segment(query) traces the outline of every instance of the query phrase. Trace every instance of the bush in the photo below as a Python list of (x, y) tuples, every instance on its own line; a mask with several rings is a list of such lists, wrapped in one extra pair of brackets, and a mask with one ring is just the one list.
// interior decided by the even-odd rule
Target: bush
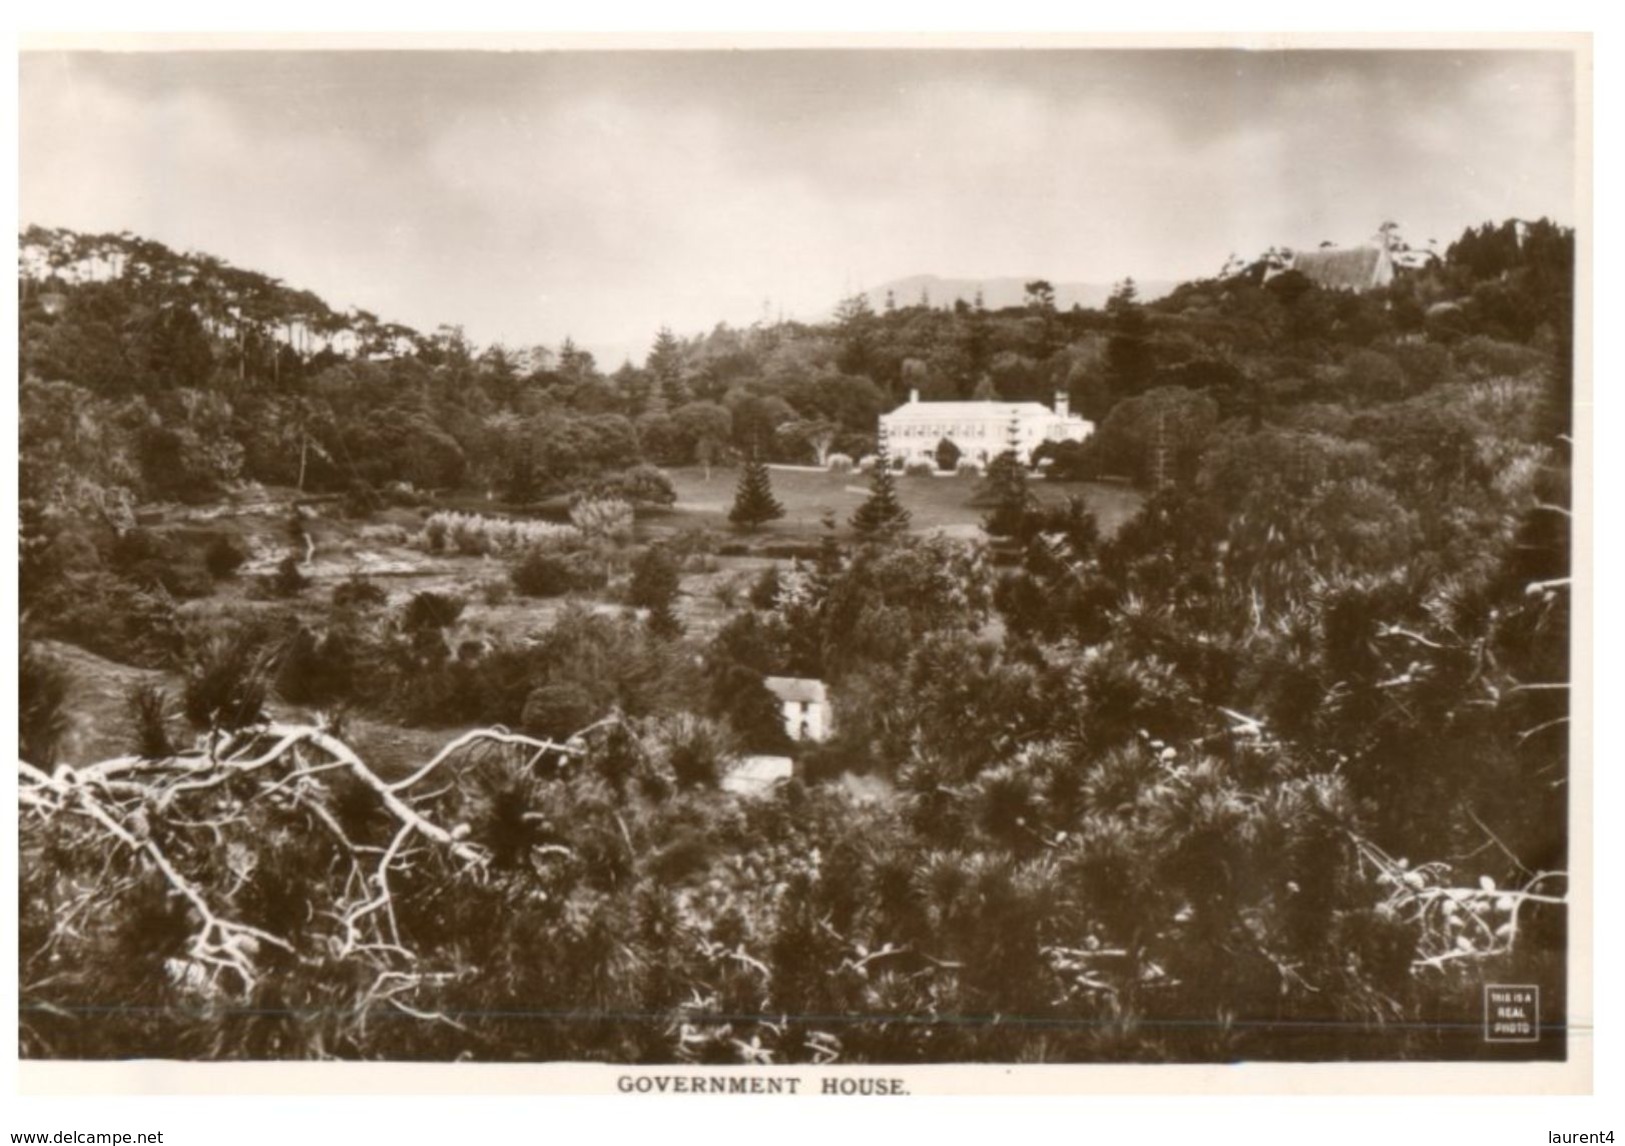
[(783, 587), (780, 572), (775, 564), (763, 569), (758, 575), (749, 591), (748, 600), (752, 607), (764, 611), (773, 609), (777, 604)]
[(442, 630), (456, 623), (461, 616), (466, 603), (459, 597), (432, 591), (422, 591), (414, 594), (402, 611), (401, 625), (407, 632), (416, 633)]
[(178, 555), (176, 548), (167, 538), (153, 530), (138, 527), (125, 530), (116, 537), (109, 551), (109, 563), (116, 569), (127, 574), (149, 563), (158, 562), (162, 563), (174, 561)]
[(134, 753), (146, 759), (164, 759), (174, 755), (176, 750), (169, 726), (172, 713), (172, 699), (166, 689), (156, 681), (147, 680), (133, 683), (125, 694), (125, 706), (132, 728)]
[(692, 527), (677, 531), (665, 539), (662, 544), (678, 557), (685, 560), (692, 557), (708, 555), (719, 552), (717, 538), (705, 529)]
[(70, 723), (67, 703), (72, 681), (69, 671), (59, 660), (46, 653), (32, 642), (27, 642), (20, 649), (18, 688), (19, 707), (18, 728), (18, 749), (21, 759), (38, 767), (49, 768), (55, 764)]
[(683, 635), (685, 628), (671, 601), (650, 608), (647, 624), (649, 633), (658, 640), (663, 642), (675, 640)]
[(288, 641), (280, 658), (277, 677), (277, 690), (288, 703), (303, 705), (329, 704), (350, 697), (354, 686), (354, 656), (350, 643), (341, 632), (331, 631), (320, 637), (302, 625)]
[(332, 599), (334, 607), (342, 609), (347, 608), (361, 610), (381, 607), (387, 603), (388, 595), (384, 589), (361, 574), (357, 573), (351, 575), (333, 589)]
[(576, 526), (503, 518), (495, 518), (455, 511), (440, 511), (430, 515), (425, 522), (421, 537), (424, 548), (430, 552), (453, 552), (471, 556), (508, 554), (543, 547), (558, 550), (573, 548), (582, 541), (582, 533)]
[(205, 550), (204, 559), (205, 566), (212, 577), (217, 580), (226, 580), (234, 577), (247, 558), (247, 553), (239, 544), (227, 535), (221, 534), (214, 537)]
[(1548, 357), (1540, 351), (1524, 345), (1496, 340), (1480, 334), (1462, 340), (1454, 349), (1454, 363), (1469, 379), (1474, 381), (1494, 377), (1518, 377), (1526, 375), (1537, 375), (1548, 366)]
[(854, 460), (848, 454), (835, 453), (828, 457), (826, 465), (828, 472), (843, 474), (851, 472), (854, 467)]
[(974, 478), (982, 476), (982, 468), (979, 463), (968, 459), (962, 459), (956, 464), (955, 473), (960, 476)]
[(403, 508), (416, 508), (423, 505), (423, 496), (408, 482), (396, 480), (385, 483), (382, 492), (382, 500), (392, 507)]
[(587, 488), (584, 494), (589, 498), (625, 500), (635, 505), (663, 507), (673, 505), (676, 500), (676, 492), (667, 473), (655, 466), (645, 463), (636, 466), (622, 473), (601, 479)]
[(155, 584), (177, 599), (191, 600), (212, 596), (216, 581), (204, 567), (186, 560), (181, 560), (156, 572)]
[(590, 725), (599, 713), (599, 703), (586, 688), (574, 682), (560, 682), (540, 686), (532, 690), (526, 699), (522, 719), (523, 728), (528, 734), (561, 740)]
[(194, 655), (188, 667), (182, 701), (185, 717), (199, 729), (234, 730), (264, 721), (271, 657), (247, 633), (211, 636)]
[(738, 662), (719, 664), (711, 673), (711, 714), (727, 720), (742, 748), (751, 752), (782, 754), (790, 750), (791, 745), (781, 704), (766, 686), (763, 674)]
[(136, 528), (127, 530), (116, 539), (109, 554), (110, 564), (132, 583), (150, 590), (160, 590), (180, 599), (191, 599), (211, 595), (214, 578), (197, 563), (193, 554), (170, 538), (151, 530)]
[(681, 788), (715, 788), (720, 781), (724, 768), (732, 754), (731, 740), (725, 727), (717, 722), (688, 713), (681, 713), (659, 723), (655, 731), (656, 746)]
[(510, 575), (514, 590), (525, 596), (545, 598), (598, 589), (607, 585), (608, 574), (599, 563), (586, 554), (559, 555), (539, 549), (529, 552), (512, 570)]
[(510, 581), (500, 580), (489, 580), (482, 583), (479, 588), (481, 599), (485, 605), (493, 607), (501, 606), (509, 603), (512, 599), (514, 588)]
[(737, 606), (744, 589), (739, 576), (732, 576), (718, 580), (712, 587), (711, 592), (712, 599), (723, 609), (730, 612)]
[(645, 550), (633, 563), (633, 575), (628, 597), (629, 603), (635, 607), (655, 609), (669, 606), (678, 593), (680, 580), (678, 563), (667, 547), (656, 545)]
[(384, 505), (384, 500), (371, 484), (359, 478), (352, 481), (346, 491), (343, 503), (343, 511), (346, 517), (354, 519), (366, 519), (380, 511)]
[(624, 499), (590, 497), (579, 501), (570, 508), (571, 523), (579, 530), (582, 536), (590, 539), (601, 538), (621, 543), (630, 539), (632, 535), (634, 516), (632, 504)]
[(928, 477), (933, 475), (938, 471), (938, 466), (932, 462), (920, 459), (907, 462), (904, 467), (905, 474), (909, 476), (923, 476)]
[(309, 579), (303, 574), (299, 557), (294, 554), (287, 554), (278, 564), (275, 573), (260, 578), (259, 587), (261, 595), (271, 598), (286, 599), (299, 596), (310, 584)]

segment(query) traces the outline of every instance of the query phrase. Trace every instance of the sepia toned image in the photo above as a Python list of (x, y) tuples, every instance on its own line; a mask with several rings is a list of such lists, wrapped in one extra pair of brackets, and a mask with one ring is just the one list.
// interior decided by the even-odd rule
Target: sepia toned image
[(1577, 382), (1585, 392), (1587, 51), (1582, 40), (1400, 47), (597, 47), (467, 50), (40, 48), (20, 54), (18, 1055), (37, 1062), (615, 1064), (632, 1092), (807, 1069), (1271, 1063), (1573, 1064), (1590, 994), (1574, 975), (1589, 856), (1571, 831), (1590, 783), (1573, 682)]

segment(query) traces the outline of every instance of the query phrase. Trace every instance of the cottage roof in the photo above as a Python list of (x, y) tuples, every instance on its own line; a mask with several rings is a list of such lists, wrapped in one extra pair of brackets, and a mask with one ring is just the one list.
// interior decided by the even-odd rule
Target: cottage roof
[(769, 676), (764, 679), (769, 690), (782, 702), (791, 701), (805, 703), (827, 703), (827, 695), (824, 683), (817, 679), (780, 677)]
[(1379, 247), (1365, 246), (1349, 248), (1333, 248), (1296, 253), (1291, 268), (1297, 270), (1323, 289), (1364, 291), (1375, 285), (1378, 271), (1384, 253)]

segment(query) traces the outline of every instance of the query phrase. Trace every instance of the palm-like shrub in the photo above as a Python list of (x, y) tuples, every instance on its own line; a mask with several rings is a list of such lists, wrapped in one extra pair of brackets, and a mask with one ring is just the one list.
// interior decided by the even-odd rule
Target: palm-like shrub
[(731, 738), (724, 726), (705, 718), (683, 713), (660, 722), (654, 730), (654, 744), (674, 776), (678, 785), (683, 788), (715, 788), (733, 757), (733, 746)]
[(173, 702), (167, 689), (155, 681), (148, 680), (134, 683), (126, 693), (126, 710), (131, 724), (133, 747), (136, 754), (148, 759), (162, 759), (174, 754), (176, 749), (170, 730)]
[(187, 719), (199, 729), (230, 731), (262, 722), (265, 718), (265, 707), (273, 662), (271, 651), (263, 646), (249, 633), (215, 635), (208, 639), (192, 655), (182, 692), (182, 709)]

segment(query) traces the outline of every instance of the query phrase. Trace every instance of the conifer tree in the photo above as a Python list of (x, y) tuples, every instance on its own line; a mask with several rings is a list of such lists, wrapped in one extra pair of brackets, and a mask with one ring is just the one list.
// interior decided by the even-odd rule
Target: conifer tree
[(782, 518), (785, 514), (784, 506), (774, 497), (768, 468), (757, 459), (753, 458), (746, 463), (739, 482), (729, 519), (733, 524), (753, 533), (766, 522)]
[(635, 607), (656, 610), (672, 604), (680, 590), (680, 570), (676, 560), (667, 548), (655, 544), (633, 561), (631, 582), (628, 593), (628, 602)]
[(1023, 535), (1034, 501), (1027, 485), (1025, 468), (1014, 450), (1007, 450), (994, 459), (988, 469), (986, 481), (987, 500), (992, 503), (992, 510), (984, 519), (983, 528), (990, 536), (1014, 538), (1025, 541)]
[(654, 606), (650, 610), (647, 622), (650, 634), (660, 640), (675, 640), (683, 635), (684, 627), (675, 610), (674, 603), (668, 600)]
[(850, 520), (853, 529), (862, 534), (873, 535), (904, 530), (911, 516), (899, 500), (888, 454), (882, 444), (877, 456), (871, 480), (871, 492), (865, 502), (855, 511)]

